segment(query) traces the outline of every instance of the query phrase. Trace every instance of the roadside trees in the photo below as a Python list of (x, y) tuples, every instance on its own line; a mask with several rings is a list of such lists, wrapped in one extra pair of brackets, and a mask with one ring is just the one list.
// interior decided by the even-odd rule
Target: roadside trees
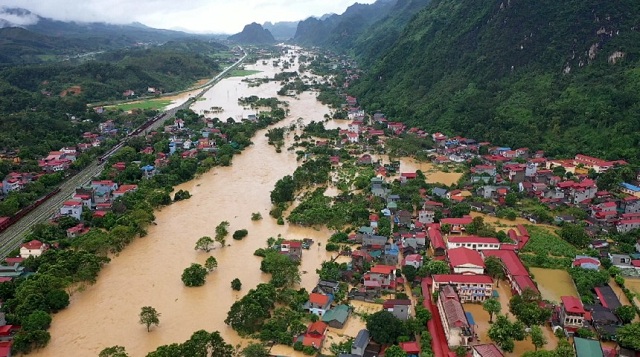
[(207, 253), (211, 251), (213, 247), (214, 241), (211, 237), (206, 236), (202, 236), (204, 237), (199, 238), (195, 246), (195, 250), (201, 250), (207, 252)]

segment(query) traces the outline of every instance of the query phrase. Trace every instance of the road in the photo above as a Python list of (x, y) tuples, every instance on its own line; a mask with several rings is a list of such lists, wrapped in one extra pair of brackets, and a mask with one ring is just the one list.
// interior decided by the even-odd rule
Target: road
[[(24, 237), (32, 226), (38, 223), (48, 220), (58, 212), (63, 202), (70, 199), (73, 195), (77, 187), (83, 186), (101, 173), (104, 164), (100, 164), (96, 161), (68, 179), (60, 185), (60, 192), (36, 208), (6, 230), (0, 234), (0, 258), (3, 259), (12, 251), (16, 249), (22, 244)], [(187, 101), (179, 106), (166, 111), (164, 117), (154, 123), (139, 135), (145, 135), (148, 131), (156, 129), (164, 125), (165, 121), (172, 118), (178, 110), (189, 108), (191, 101)], [(196, 95), (195, 99), (200, 97), (227, 74), (231, 70), (241, 64), (247, 56), (245, 51), (245, 55), (239, 60), (202, 86), (201, 92)]]

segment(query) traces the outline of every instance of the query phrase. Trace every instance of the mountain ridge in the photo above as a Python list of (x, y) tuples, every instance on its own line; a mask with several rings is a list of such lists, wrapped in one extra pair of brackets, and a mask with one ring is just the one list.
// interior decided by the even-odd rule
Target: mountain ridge
[(546, 0), (534, 4), (518, 0), (503, 3), (434, 0), (408, 23), (397, 42), (374, 64), (369, 66), (363, 79), (353, 87), (353, 94), (359, 96), (367, 109), (384, 111), (393, 118), (431, 130), (443, 130), (484, 140), (547, 150), (552, 154), (569, 155), (582, 152), (614, 159), (621, 158), (637, 161), (640, 156), (640, 115), (634, 103), (640, 102), (640, 72), (637, 67), (640, 56), (640, 4), (627, 0), (614, 4), (604, 4), (594, 0), (565, 2), (561, 4)]
[(247, 44), (272, 44), (276, 42), (274, 37), (269, 30), (265, 29), (259, 24), (253, 21), (253, 23), (245, 25), (242, 31), (239, 33), (232, 35), (227, 38), (230, 41)]

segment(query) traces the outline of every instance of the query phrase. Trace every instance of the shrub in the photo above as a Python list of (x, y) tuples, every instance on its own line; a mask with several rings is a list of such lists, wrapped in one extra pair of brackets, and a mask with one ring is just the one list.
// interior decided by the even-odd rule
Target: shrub
[(252, 212), (251, 219), (253, 221), (257, 221), (262, 219), (262, 216), (260, 212), (254, 212), (253, 214)]
[(231, 285), (232, 289), (237, 291), (241, 290), (242, 285), (241, 281), (237, 278), (235, 278), (235, 279), (231, 281)]
[(178, 201), (186, 199), (189, 199), (191, 196), (189, 192), (185, 190), (178, 190), (174, 196), (174, 201)]
[(248, 235), (248, 231), (246, 229), (242, 229), (240, 230), (236, 230), (233, 234), (232, 238), (235, 240), (241, 240)]

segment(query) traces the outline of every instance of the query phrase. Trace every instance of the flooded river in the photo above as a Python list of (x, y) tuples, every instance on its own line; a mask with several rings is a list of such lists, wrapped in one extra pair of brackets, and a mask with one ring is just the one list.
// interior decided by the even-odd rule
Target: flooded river
[[(256, 249), (265, 246), (267, 237), (280, 235), (293, 239), (312, 238), (316, 242), (309, 251), (304, 251), (300, 270), (308, 272), (302, 275), (302, 286), (310, 290), (317, 282), (316, 267), (331, 256), (324, 249), (324, 244), (330, 235), (329, 231), (277, 225), (268, 214), (271, 205), (269, 195), (278, 179), (293, 172), (297, 166), (295, 154), (285, 151), (276, 155), (274, 148), (268, 145), (265, 131), (260, 131), (253, 140), (255, 144), (233, 159), (232, 167), (216, 168), (197, 179), (176, 188), (190, 191), (193, 198), (173, 204), (156, 213), (157, 226), (150, 226), (148, 236), (135, 241), (102, 270), (96, 284), (74, 294), (69, 308), (55, 315), (50, 329), (51, 341), (46, 348), (31, 354), (39, 357), (80, 356), (96, 356), (105, 346), (124, 345), (131, 356), (143, 356), (161, 345), (186, 341), (195, 330), (219, 331), (228, 343), (235, 345), (244, 341), (223, 322), (231, 305), (251, 288), (269, 279), (259, 269), (261, 259), (252, 255)], [(215, 226), (224, 220), (231, 222), (229, 232), (245, 228), (250, 233), (243, 241), (235, 241), (228, 237), (226, 248), (217, 247), (210, 253), (217, 258), (219, 267), (208, 276), (205, 286), (197, 288), (186, 288), (180, 280), (181, 272), (193, 262), (203, 263), (209, 254), (193, 250), (196, 240), (202, 236), (215, 236)], [(205, 95), (206, 100), (195, 103), (194, 109), (216, 105), (225, 108), (224, 118), (241, 115), (244, 110), (236, 105), (238, 97), (253, 95), (273, 97), (279, 86), (274, 83), (250, 89), (239, 77), (224, 79)], [(303, 93), (298, 99), (282, 98), (290, 101), (290, 116), (276, 126), (287, 126), (301, 117), (307, 121), (322, 120), (328, 109), (315, 100), (315, 93)], [(159, 326), (147, 333), (146, 328), (137, 322), (141, 306), (153, 306), (161, 313)], [(264, 71), (255, 75), (259, 77), (274, 72), (273, 67), (258, 65), (247, 68)], [(238, 277), (242, 283), (242, 289), (239, 293), (231, 289), (230, 281)], [(260, 212), (264, 218), (259, 221), (250, 221), (252, 212)]]

